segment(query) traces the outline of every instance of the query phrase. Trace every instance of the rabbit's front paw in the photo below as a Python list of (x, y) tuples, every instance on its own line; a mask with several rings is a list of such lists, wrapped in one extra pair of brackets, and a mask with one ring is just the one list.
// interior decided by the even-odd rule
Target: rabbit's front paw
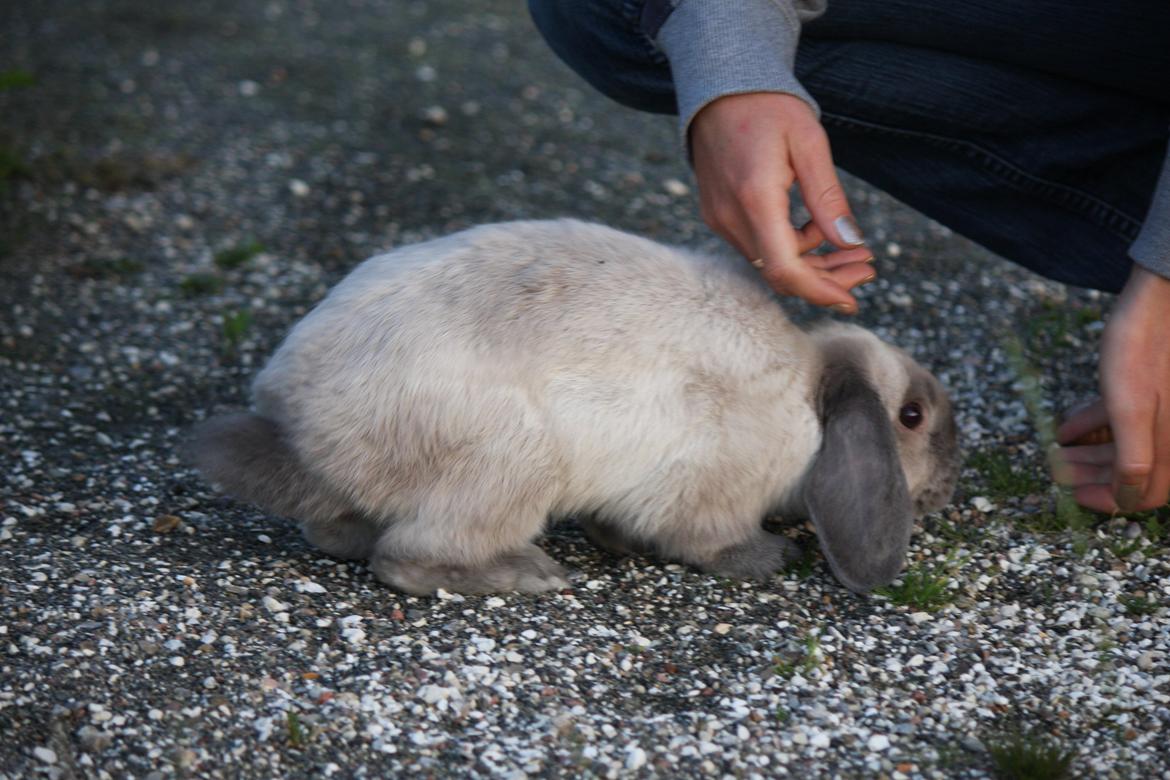
[(800, 559), (801, 553), (799, 546), (791, 540), (783, 536), (766, 532), (761, 529), (747, 541), (721, 550), (712, 560), (698, 564), (700, 568), (709, 573), (727, 577), (764, 579)]

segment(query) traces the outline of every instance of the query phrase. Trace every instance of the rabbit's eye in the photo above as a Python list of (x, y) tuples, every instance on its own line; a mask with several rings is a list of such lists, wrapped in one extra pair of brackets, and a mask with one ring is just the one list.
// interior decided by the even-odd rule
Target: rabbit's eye
[(901, 407), (899, 414), (899, 422), (905, 427), (909, 429), (915, 429), (921, 424), (924, 418), (923, 410), (921, 404), (917, 402), (909, 402)]

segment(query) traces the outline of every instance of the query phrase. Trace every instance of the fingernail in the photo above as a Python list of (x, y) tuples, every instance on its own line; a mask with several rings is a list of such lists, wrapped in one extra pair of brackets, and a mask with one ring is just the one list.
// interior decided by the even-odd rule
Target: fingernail
[(860, 228), (852, 216), (844, 215), (834, 220), (834, 226), (841, 241), (847, 245), (856, 246), (863, 244), (864, 240)]
[(842, 303), (837, 303), (835, 304), (831, 304), (829, 308), (837, 313), (846, 314), (851, 314), (853, 310), (851, 305)]
[(1126, 512), (1133, 511), (1139, 506), (1143, 495), (1142, 487), (1139, 485), (1133, 485), (1123, 484), (1119, 486), (1115, 496), (1116, 503), (1121, 510)]
[(864, 285), (876, 279), (876, 274), (870, 274), (859, 282), (858, 286)]
[(871, 264), (875, 262), (875, 256), (871, 254), (868, 258), (866, 258), (863, 262)]

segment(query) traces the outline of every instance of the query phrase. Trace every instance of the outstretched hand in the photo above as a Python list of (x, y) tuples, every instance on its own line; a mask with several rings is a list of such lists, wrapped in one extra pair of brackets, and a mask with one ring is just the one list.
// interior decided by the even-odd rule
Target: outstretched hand
[[(690, 141), (703, 218), (717, 232), (758, 268), (773, 290), (845, 313), (856, 313), (857, 303), (849, 290), (874, 278), (871, 251), (866, 247), (834, 168), (827, 137), (811, 107), (796, 96), (774, 93), (752, 93), (722, 97), (703, 108), (692, 121)], [(813, 219), (801, 229), (794, 228), (790, 220), (788, 191), (796, 182)], [(837, 249), (824, 254), (813, 253), (827, 241)]]
[[(1057, 455), (1056, 480), (1073, 488), (1076, 500), (1082, 505), (1103, 512), (1147, 510), (1166, 504), (1170, 493), (1170, 336), (1165, 328), (1170, 321), (1170, 281), (1136, 265), (1115, 306), (1103, 334), (1099, 369), (1102, 398), (1072, 414), (1057, 430), (1057, 441), (1063, 445)], [(1113, 441), (1102, 443), (1078, 443), (1109, 426)]]

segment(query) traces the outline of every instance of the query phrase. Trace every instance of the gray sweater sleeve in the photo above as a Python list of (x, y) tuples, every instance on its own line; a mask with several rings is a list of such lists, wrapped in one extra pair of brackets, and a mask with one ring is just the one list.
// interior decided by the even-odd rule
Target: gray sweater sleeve
[(1144, 223), (1137, 239), (1130, 247), (1130, 257), (1141, 265), (1163, 277), (1170, 278), (1170, 149), (1168, 149), (1156, 190)]
[(678, 0), (657, 33), (657, 43), (669, 60), (677, 96), (679, 117), (684, 139), (693, 117), (710, 102), (727, 95), (754, 92), (779, 92), (798, 96), (819, 112), (816, 103), (795, 78), (794, 65), (801, 23), (812, 19), (824, 12), (828, 0)]

